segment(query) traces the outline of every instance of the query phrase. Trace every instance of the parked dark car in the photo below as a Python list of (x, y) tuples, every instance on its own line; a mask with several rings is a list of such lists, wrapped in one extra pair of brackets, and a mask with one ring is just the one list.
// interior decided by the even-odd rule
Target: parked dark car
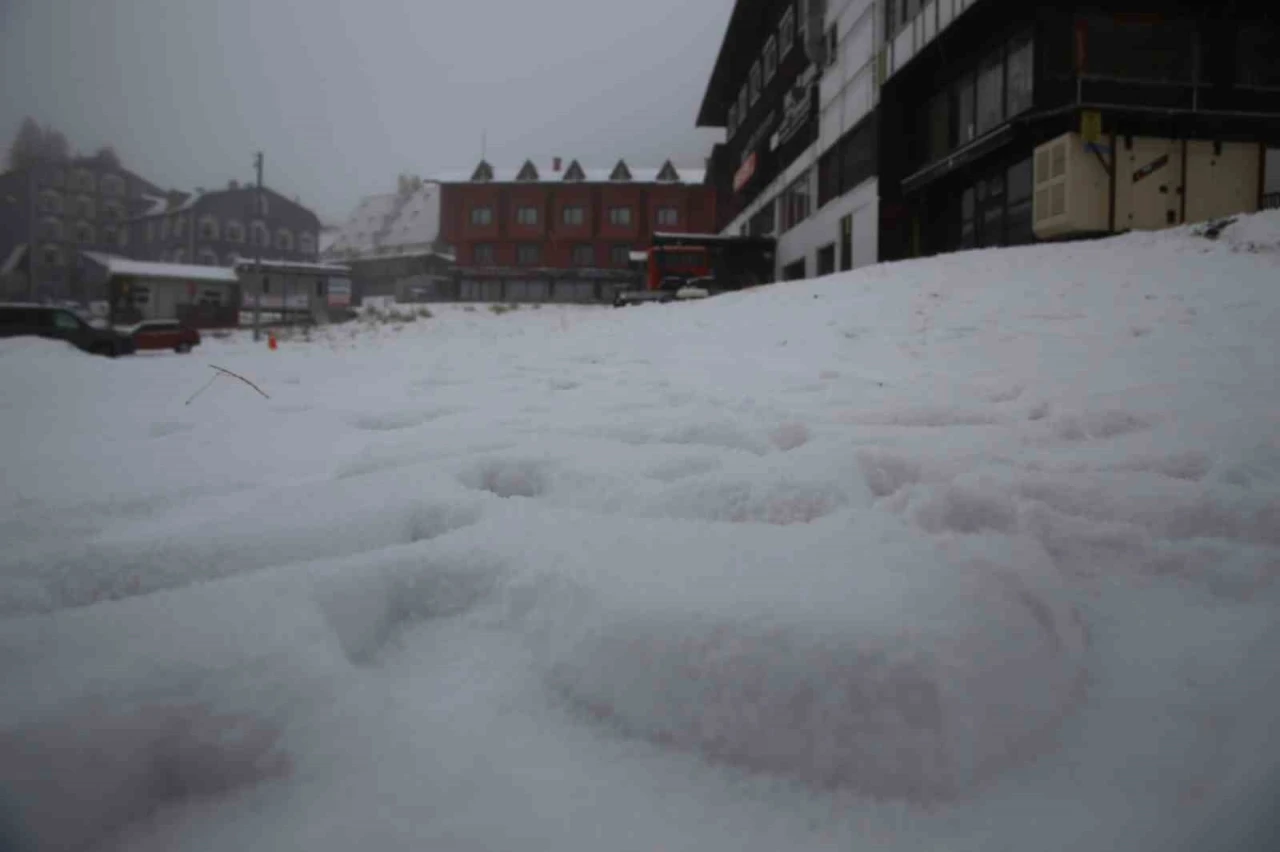
[(133, 327), (130, 333), (137, 351), (171, 349), (179, 353), (190, 352), (193, 347), (200, 344), (201, 338), (197, 330), (182, 324), (176, 320), (146, 320)]
[(134, 353), (135, 347), (132, 338), (109, 328), (95, 328), (68, 309), (34, 304), (0, 303), (0, 337), (36, 336), (64, 340), (86, 352), (111, 357)]

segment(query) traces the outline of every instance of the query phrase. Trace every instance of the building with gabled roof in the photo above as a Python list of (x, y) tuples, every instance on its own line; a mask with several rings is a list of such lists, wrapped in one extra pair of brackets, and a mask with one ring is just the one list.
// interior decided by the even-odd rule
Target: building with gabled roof
[(704, 181), (705, 169), (678, 167), (668, 160), (657, 167), (636, 167), (621, 159), (607, 167), (585, 166), (579, 160), (554, 157), (547, 161), (528, 159), (519, 164), (499, 166), (483, 159), (469, 171), (437, 174), (441, 190), (440, 235), (453, 248), (456, 259), (457, 297), (464, 300), (509, 301), (611, 301), (617, 290), (632, 286), (637, 281), (630, 254), (647, 247), (653, 232), (704, 232), (714, 230), (716, 195)]

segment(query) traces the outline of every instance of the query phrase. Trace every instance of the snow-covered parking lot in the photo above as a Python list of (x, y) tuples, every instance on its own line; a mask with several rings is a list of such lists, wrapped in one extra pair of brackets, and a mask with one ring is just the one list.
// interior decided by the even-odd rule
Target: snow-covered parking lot
[[(1280, 362), (1280, 213), (1242, 219), (1215, 240), (1185, 230), (1076, 245), (958, 254), (665, 307), (491, 310), (433, 305), (430, 319), (334, 326), (271, 351), (242, 332), (186, 355), (102, 360), (47, 341), (0, 340), (0, 793), (10, 836), (34, 849), (511, 850), (1135, 850), (1255, 848), (1280, 765)], [(186, 403), (211, 378), (210, 362), (252, 378), (270, 397), (224, 376)]]

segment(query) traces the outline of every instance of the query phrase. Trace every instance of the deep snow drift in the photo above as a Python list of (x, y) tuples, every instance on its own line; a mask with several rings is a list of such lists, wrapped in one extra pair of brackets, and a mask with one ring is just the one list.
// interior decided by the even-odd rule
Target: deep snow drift
[[(503, 313), (441, 305), (430, 318), (332, 327), (271, 352), (238, 333), (192, 354), (100, 360), (45, 341), (0, 341), (0, 790), (9, 830), (33, 848), (579, 850), (1256, 848), (1280, 762), (1274, 734), (1280, 689), (1280, 215), (1245, 217), (1213, 240), (1190, 229), (1078, 245), (958, 254), (685, 304), (617, 310), (549, 307)], [(185, 405), (210, 375), (209, 362), (249, 375), (271, 398), (224, 377)]]

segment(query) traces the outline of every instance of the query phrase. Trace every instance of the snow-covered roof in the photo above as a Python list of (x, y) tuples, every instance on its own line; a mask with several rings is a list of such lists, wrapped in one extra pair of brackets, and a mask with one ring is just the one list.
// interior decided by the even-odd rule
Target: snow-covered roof
[(97, 252), (82, 252), (82, 254), (105, 268), (110, 276), (119, 275), (146, 278), (166, 278), (234, 283), (238, 280), (235, 270), (224, 267), (138, 261)]
[(266, 269), (285, 270), (303, 272), (346, 274), (350, 272), (349, 267), (345, 265), (325, 263), (313, 263), (265, 259), (258, 261), (251, 258), (239, 258), (234, 265), (238, 268), (261, 266)]
[(330, 255), (351, 253), (358, 255), (399, 255), (433, 247), (439, 236), (440, 212), (440, 195), (438, 183), (427, 183), (410, 194), (389, 193), (370, 196), (363, 199), (324, 251)]
[[(571, 165), (576, 161), (572, 158), (562, 158), (558, 171), (553, 160), (535, 160), (531, 161), (537, 172), (536, 182), (564, 182)], [(653, 167), (638, 167), (626, 164), (631, 176), (630, 181), (616, 181), (634, 183), (659, 183), (658, 177), (663, 171), (663, 166)], [(668, 182), (679, 184), (700, 184), (704, 182), (705, 168), (673, 166), (676, 179)], [(610, 183), (617, 164), (604, 167), (581, 167), (584, 176), (583, 183)], [(493, 175), (491, 183), (514, 183), (526, 163), (504, 166), (491, 166)], [(449, 170), (438, 174), (434, 179), (441, 183), (471, 183), (476, 170), (473, 166), (470, 170)]]

